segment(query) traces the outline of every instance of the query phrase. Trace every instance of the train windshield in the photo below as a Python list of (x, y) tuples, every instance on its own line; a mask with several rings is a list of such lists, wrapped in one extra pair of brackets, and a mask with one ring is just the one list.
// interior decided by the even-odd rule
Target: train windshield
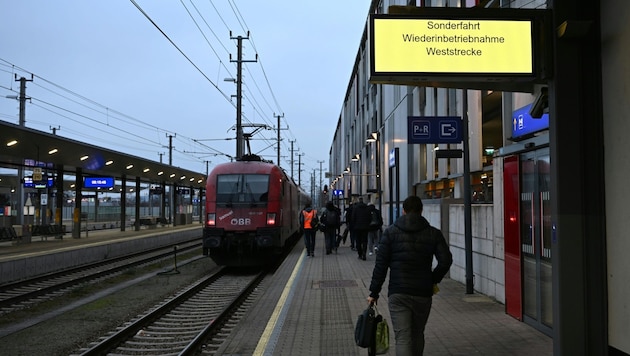
[(217, 186), (216, 203), (228, 206), (236, 205), (259, 206), (265, 206), (268, 198), (269, 182), (269, 175), (261, 174), (226, 174), (217, 176)]

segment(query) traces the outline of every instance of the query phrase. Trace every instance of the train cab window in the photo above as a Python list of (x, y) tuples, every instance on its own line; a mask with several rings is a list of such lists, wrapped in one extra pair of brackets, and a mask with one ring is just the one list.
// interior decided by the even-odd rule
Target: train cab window
[(227, 174), (225, 175), (219, 175), (217, 179), (217, 188), (216, 203), (228, 206), (236, 205), (261, 206), (266, 205), (268, 199), (269, 181), (269, 175), (261, 174)]

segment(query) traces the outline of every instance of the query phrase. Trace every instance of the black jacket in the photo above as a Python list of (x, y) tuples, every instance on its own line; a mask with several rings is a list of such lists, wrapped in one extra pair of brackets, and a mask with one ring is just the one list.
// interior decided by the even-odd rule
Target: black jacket
[[(340, 225), (341, 219), (341, 213), (340, 209), (334, 206), (327, 206), (322, 215), (320, 219), (320, 222), (324, 224), (326, 230), (336, 230), (341, 224)], [(330, 221), (328, 221), (328, 217), (330, 216), (330, 212), (331, 212), (334, 211), (337, 215), (339, 219), (338, 223), (334, 223)]]
[(355, 205), (351, 203), (345, 210), (345, 221), (348, 228), (348, 229), (352, 230), (353, 228), (352, 221), (353, 205)]
[[(380, 242), (370, 287), (370, 296), (377, 299), (386, 278), (388, 269), (390, 270), (388, 291), (389, 295), (400, 294), (429, 297), (433, 295), (433, 284), (439, 283), (448, 271), (452, 263), (452, 255), (441, 231), (431, 226), (427, 220), (419, 214), (406, 214), (397, 219), (395, 223), (384, 231)], [(433, 255), (438, 261), (436, 268), (432, 270)]]
[(353, 203), (352, 212), (351, 225), (352, 229), (359, 230), (370, 230), (369, 225), (371, 221), (371, 214), (369, 209), (367, 205), (363, 202), (359, 202), (354, 204)]
[(369, 229), (373, 231), (378, 230), (383, 226), (383, 221), (382, 216), (380, 210), (376, 209), (377, 208), (373, 205), (368, 205), (368, 210), (370, 211), (371, 217), (372, 219), (372, 215), (375, 215), (378, 220), (379, 223), (378, 226), (373, 226)]

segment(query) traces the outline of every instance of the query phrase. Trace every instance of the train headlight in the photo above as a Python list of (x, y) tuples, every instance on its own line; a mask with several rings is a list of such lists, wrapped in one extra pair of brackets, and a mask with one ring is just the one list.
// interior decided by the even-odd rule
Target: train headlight
[(216, 226), (216, 213), (208, 213), (207, 216), (206, 222), (206, 226)]
[(267, 225), (275, 225), (276, 223), (276, 213), (267, 213), (267, 216), (266, 221)]

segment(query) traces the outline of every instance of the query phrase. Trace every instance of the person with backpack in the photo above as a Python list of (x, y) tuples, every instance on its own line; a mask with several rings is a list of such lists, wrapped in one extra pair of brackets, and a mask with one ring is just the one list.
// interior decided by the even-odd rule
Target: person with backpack
[(356, 250), (356, 238), (354, 230), (354, 226), (352, 221), (353, 209), (356, 203), (351, 202), (345, 211), (345, 216), (346, 228), (343, 234), (344, 238), (343, 237), (344, 245), (346, 241), (346, 237), (349, 233), (350, 237), (351, 247), (352, 252)]
[(307, 256), (314, 257), (315, 239), (317, 228), (319, 221), (316, 210), (311, 207), (311, 202), (307, 202), (304, 209), (300, 212), (299, 219), (300, 225), (303, 230), (304, 234), (304, 238), (305, 244), (307, 251)]
[(372, 218), (372, 222), (370, 224), (370, 229), (368, 233), (368, 253), (371, 257), (374, 252), (378, 250), (378, 246), (380, 239), (380, 234), (382, 230), (383, 222), (382, 216), (380, 210), (377, 209), (374, 204), (370, 203), (368, 206)]
[[(345, 245), (347, 238), (349, 234), (349, 225), (347, 216), (348, 214), (348, 208), (345, 208), (342, 217), (340, 224), (340, 228), (341, 228), (341, 225), (345, 224), (346, 226), (342, 233), (340, 233), (342, 229), (339, 229), (338, 229), (337, 233), (337, 237), (336, 241), (335, 250), (339, 247), (342, 241), (343, 241), (344, 246)], [(341, 213), (341, 209), (338, 208), (340, 212), (341, 215)]]
[(351, 221), (352, 225), (351, 235), (354, 231), (355, 237), (356, 250), (358, 254), (358, 258), (362, 260), (366, 260), (368, 237), (368, 233), (370, 229), (371, 215), (367, 205), (363, 202), (363, 198), (359, 196), (359, 201), (353, 205)]
[(325, 227), (324, 228), (325, 241), (326, 253), (327, 255), (331, 254), (333, 249), (336, 251), (337, 250), (336, 243), (336, 237), (337, 231), (341, 223), (341, 214), (340, 209), (334, 206), (333, 202), (329, 201), (326, 205), (326, 208), (322, 214), (320, 221)]

